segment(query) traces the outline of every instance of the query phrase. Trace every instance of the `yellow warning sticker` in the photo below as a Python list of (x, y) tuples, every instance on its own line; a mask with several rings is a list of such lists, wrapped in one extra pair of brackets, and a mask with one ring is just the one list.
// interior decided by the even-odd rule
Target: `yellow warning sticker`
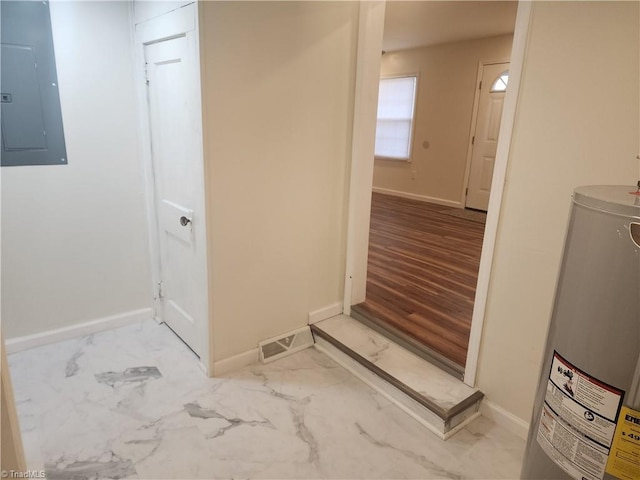
[(640, 411), (636, 411), (624, 406), (621, 409), (613, 441), (606, 468), (606, 472), (620, 479), (627, 480), (635, 480), (640, 478)]

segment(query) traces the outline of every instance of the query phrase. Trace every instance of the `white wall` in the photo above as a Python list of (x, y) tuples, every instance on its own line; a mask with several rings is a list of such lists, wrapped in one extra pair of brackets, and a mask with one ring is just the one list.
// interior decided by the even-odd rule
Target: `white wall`
[[(504, 35), (496, 37), (458, 42), (386, 53), (382, 58), (381, 76), (389, 76), (419, 73), (414, 137), (412, 147), (411, 162), (376, 159), (374, 169), (374, 187), (418, 196), (451, 204), (460, 204), (465, 184), (465, 176), (476, 83), (479, 62), (506, 61), (510, 58), (513, 35)], [(426, 140), (429, 144), (428, 149), (422, 146)]]
[(256, 342), (305, 325), (308, 313), (342, 300), (345, 257), (345, 228), (347, 176), (350, 151), (358, 12), (357, 2), (203, 2), (202, 29), (205, 158), (209, 196), (208, 225), (210, 229), (211, 297), (215, 359), (222, 359), (256, 347)]
[(571, 193), (576, 186), (590, 184), (635, 184), (640, 174), (636, 157), (639, 151), (639, 4), (635, 2), (536, 2), (534, 6), (506, 182), (491, 280), (479, 365), (478, 386), (491, 401), (528, 422), (530, 417), (548, 328), (570, 206)]
[(51, 2), (51, 14), (68, 162), (67, 166), (6, 167), (2, 172), (2, 318), (6, 339), (28, 335), (151, 306), (152, 298), (147, 247), (148, 243), (141, 167), (138, 150), (138, 121), (132, 63), (132, 46), (128, 3), (124, 2)]

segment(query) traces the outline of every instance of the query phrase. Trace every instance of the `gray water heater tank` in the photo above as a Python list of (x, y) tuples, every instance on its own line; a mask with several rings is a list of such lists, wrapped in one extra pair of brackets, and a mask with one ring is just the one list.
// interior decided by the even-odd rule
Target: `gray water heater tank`
[(526, 479), (640, 479), (640, 198), (634, 186), (585, 186), (574, 190), (572, 209), (550, 327), (530, 427), (521, 478)]

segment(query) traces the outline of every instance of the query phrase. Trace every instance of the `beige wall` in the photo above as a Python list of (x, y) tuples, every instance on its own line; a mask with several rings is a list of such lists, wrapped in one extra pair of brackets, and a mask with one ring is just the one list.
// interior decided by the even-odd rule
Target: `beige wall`
[(343, 292), (347, 168), (350, 151), (358, 12), (357, 2), (202, 2), (201, 45), (203, 60), (204, 129), (209, 215), (214, 359), (218, 360), (255, 348), (259, 341), (306, 325), (308, 312), (340, 302)]
[[(388, 76), (415, 73), (419, 74), (415, 129), (411, 162), (397, 161), (380, 159), (375, 161), (374, 172), (374, 187), (386, 189), (459, 204), (463, 193), (469, 140), (478, 67), (479, 62), (506, 61), (510, 58), (512, 34), (490, 38), (452, 43), (387, 53), (382, 58), (381, 76)], [(427, 150), (422, 145), (426, 140), (430, 145)]]
[(640, 174), (636, 157), (639, 151), (639, 4), (635, 2), (540, 2), (534, 4), (532, 21), (503, 201), (479, 364), (478, 386), (489, 399), (522, 419), (529, 421), (540, 368), (569, 212), (571, 192), (576, 186), (588, 184), (635, 184)]
[(63, 119), (68, 159), (67, 166), (6, 167), (2, 169), (2, 314), (4, 334), (8, 339), (55, 329), (151, 306), (152, 298), (147, 248), (148, 242), (141, 165), (138, 154), (138, 116), (133, 71), (129, 6), (127, 2), (78, 2), (51, 2), (51, 14)]

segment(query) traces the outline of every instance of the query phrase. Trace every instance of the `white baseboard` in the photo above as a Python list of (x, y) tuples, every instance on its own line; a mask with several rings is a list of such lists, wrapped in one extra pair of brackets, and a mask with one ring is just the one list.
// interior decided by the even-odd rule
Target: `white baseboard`
[(308, 324), (311, 325), (335, 316), (339, 315), (343, 313), (343, 302), (337, 302), (324, 308), (313, 311), (308, 314)]
[(82, 323), (40, 333), (9, 339), (6, 340), (6, 349), (9, 354), (22, 351), (44, 345), (79, 337), (132, 324), (145, 320), (153, 318), (153, 308), (143, 308)]
[(458, 208), (464, 208), (464, 205), (459, 201), (455, 201), (422, 195), (388, 189), (384, 188), (377, 187), (373, 187), (372, 190), (373, 192), (382, 194), (404, 198), (430, 203), (446, 206)]
[(213, 376), (216, 377), (232, 372), (246, 366), (259, 363), (259, 349), (257, 348), (252, 349), (234, 356), (214, 362)]
[(480, 413), (485, 417), (491, 420), (502, 427), (521, 438), (526, 440), (528, 435), (529, 427), (529, 423), (525, 421), (485, 398), (481, 403), (480, 408)]

